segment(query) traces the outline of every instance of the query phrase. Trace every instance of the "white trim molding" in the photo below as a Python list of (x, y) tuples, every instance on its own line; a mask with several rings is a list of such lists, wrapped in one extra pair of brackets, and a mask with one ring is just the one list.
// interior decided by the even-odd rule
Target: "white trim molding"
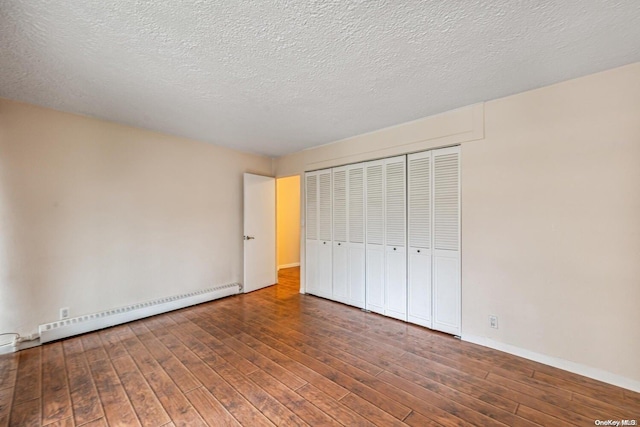
[(508, 344), (493, 340), (489, 338), (465, 334), (460, 338), (464, 341), (487, 347), (521, 357), (567, 371), (597, 380), (640, 393), (640, 381), (628, 378), (602, 370), (559, 358), (546, 355)]

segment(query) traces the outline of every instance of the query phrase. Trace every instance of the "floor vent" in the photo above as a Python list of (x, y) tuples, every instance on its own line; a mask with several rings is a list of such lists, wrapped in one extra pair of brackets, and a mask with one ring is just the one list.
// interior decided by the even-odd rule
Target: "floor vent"
[(238, 282), (213, 288), (206, 289), (136, 304), (72, 318), (40, 325), (39, 330), (41, 344), (52, 341), (101, 329), (159, 314), (240, 293), (242, 288)]

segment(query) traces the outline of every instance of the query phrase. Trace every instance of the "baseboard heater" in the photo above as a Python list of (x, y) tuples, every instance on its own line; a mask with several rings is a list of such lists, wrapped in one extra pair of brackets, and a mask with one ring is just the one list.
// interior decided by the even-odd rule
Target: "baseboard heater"
[(113, 326), (198, 304), (237, 294), (242, 291), (242, 286), (239, 282), (226, 285), (192, 292), (127, 306), (45, 324), (39, 325), (40, 344)]

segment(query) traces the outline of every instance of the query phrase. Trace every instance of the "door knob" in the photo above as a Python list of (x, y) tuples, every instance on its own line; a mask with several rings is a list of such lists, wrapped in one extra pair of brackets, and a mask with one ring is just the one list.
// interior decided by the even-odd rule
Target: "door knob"
[(253, 236), (246, 236), (245, 234), (244, 239), (245, 240), (251, 240), (256, 238)]
[(420, 253), (422, 251), (418, 250), (417, 249), (417, 253)]

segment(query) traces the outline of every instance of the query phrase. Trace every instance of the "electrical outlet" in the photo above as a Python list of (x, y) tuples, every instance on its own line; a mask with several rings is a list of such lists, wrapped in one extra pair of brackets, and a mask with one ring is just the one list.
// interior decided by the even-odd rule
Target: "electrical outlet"
[(498, 317), (494, 315), (489, 315), (489, 325), (491, 328), (498, 329)]
[(67, 319), (69, 316), (69, 308), (67, 307), (65, 307), (60, 309), (60, 320)]

